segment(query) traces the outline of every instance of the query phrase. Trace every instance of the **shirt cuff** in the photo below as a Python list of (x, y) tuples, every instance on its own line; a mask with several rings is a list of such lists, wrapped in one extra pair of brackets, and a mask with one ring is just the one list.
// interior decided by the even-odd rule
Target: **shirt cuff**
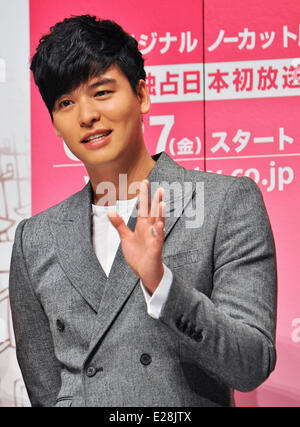
[(162, 278), (158, 286), (155, 291), (151, 296), (140, 279), (140, 284), (144, 295), (147, 306), (147, 312), (151, 317), (155, 319), (159, 319), (160, 314), (165, 303), (167, 299), (169, 292), (173, 279), (173, 275), (170, 269), (164, 264), (163, 265), (164, 269), (164, 273)]

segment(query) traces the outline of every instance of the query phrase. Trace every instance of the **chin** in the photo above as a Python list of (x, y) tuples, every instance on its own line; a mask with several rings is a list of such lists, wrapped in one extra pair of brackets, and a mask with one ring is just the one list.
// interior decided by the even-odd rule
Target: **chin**
[(94, 167), (99, 166), (99, 167), (103, 166), (107, 164), (113, 164), (113, 162), (117, 160), (117, 157), (116, 156), (108, 155), (101, 155), (97, 153), (97, 155), (91, 156), (88, 158), (83, 159), (82, 161), (87, 167), (90, 166)]

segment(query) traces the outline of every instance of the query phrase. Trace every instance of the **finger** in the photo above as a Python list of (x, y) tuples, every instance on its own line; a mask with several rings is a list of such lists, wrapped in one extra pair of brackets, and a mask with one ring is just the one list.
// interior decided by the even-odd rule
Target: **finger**
[(158, 242), (158, 241), (163, 242), (165, 237), (164, 224), (164, 222), (160, 221), (159, 220), (156, 224), (151, 227), (151, 230), (153, 238)]
[(161, 187), (160, 186), (155, 192), (151, 206), (151, 218), (153, 218), (155, 219), (160, 217), (161, 215), (160, 203), (162, 203), (164, 193), (164, 189)]
[(147, 180), (143, 180), (141, 183), (139, 195), (138, 214), (138, 216), (143, 217), (149, 217), (150, 205), (149, 182)]
[(118, 213), (115, 211), (108, 211), (107, 214), (108, 217), (113, 226), (115, 227), (119, 234), (121, 240), (128, 236), (132, 233)]
[(165, 237), (165, 212), (166, 206), (165, 202), (160, 202), (159, 205), (159, 215), (155, 222), (153, 224), (151, 228), (152, 236), (156, 238), (154, 239), (162, 244), (163, 244)]
[(158, 215), (157, 222), (163, 222), (161, 223), (165, 224), (165, 217), (166, 207), (166, 203), (162, 201), (159, 204), (159, 210)]
[(159, 237), (164, 238), (165, 232), (164, 225), (165, 227), (165, 225), (163, 221), (159, 221), (155, 226), (156, 229)]

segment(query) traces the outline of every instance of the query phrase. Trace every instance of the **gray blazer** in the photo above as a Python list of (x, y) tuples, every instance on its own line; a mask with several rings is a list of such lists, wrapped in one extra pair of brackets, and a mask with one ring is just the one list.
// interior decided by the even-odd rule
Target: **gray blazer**
[[(261, 194), (257, 186), (251, 179), (223, 176), (216, 174), (186, 170), (174, 162), (166, 153), (154, 156), (156, 164), (148, 178), (151, 185), (156, 182), (172, 187), (167, 200), (166, 236), (163, 251), (163, 261), (173, 272), (173, 282), (159, 321), (147, 315), (145, 300), (137, 277), (126, 263), (119, 247), (108, 279), (99, 263), (92, 246), (91, 233), (91, 214), (92, 190), (89, 182), (82, 190), (55, 206), (20, 223), (16, 232), (10, 271), (10, 296), (18, 359), (32, 406), (159, 406), (163, 407), (224, 406), (233, 405), (232, 390), (249, 391), (262, 383), (275, 367), (276, 279), (276, 266), (273, 236)], [(191, 228), (191, 214), (193, 203), (196, 211), (203, 210), (203, 222)], [(127, 224), (134, 229), (136, 219), (134, 213)], [(178, 183), (187, 190), (180, 193)]]

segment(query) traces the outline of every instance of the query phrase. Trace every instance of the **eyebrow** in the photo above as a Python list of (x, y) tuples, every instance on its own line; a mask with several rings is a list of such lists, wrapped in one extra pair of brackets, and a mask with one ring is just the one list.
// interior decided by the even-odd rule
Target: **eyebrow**
[(112, 78), (105, 78), (98, 80), (87, 87), (90, 89), (92, 89), (99, 86), (107, 84), (112, 84), (116, 83), (116, 80)]

